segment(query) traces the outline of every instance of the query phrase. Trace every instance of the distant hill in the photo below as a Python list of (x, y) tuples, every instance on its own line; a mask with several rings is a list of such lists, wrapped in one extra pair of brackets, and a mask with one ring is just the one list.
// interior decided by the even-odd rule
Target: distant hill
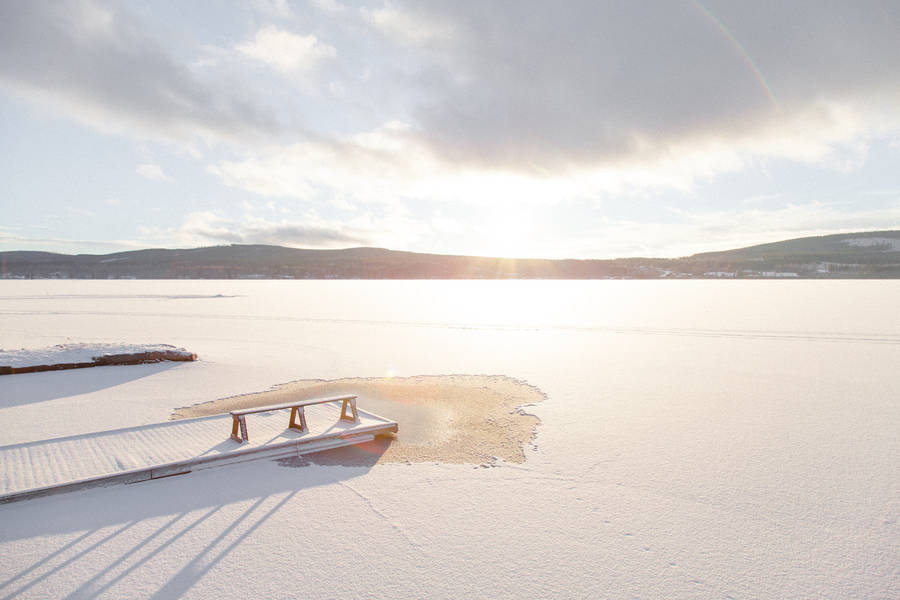
[(604, 260), (562, 260), (501, 258), (431, 254), (395, 251), (379, 248), (353, 248), (338, 250), (300, 249), (266, 245), (235, 245), (185, 249), (150, 249), (99, 255), (83, 254), (73, 255), (28, 251), (0, 252), (0, 275), (4, 278), (69, 278), (92, 279), (123, 278), (154, 279), (257, 279), (511, 279), (690, 278), (732, 277), (737, 278), (793, 277), (816, 278), (857, 277), (900, 278), (900, 231), (877, 231), (802, 238), (719, 252), (704, 253), (677, 259), (639, 258)]
[(787, 259), (791, 260), (800, 259), (806, 260), (812, 258), (818, 260), (832, 259), (836, 261), (848, 259), (855, 261), (862, 257), (864, 261), (884, 262), (897, 261), (897, 255), (892, 253), (900, 252), (900, 231), (892, 230), (808, 237), (757, 245), (744, 248), (720, 252), (712, 252), (693, 255), (693, 259), (706, 259), (727, 257), (741, 259)]
[(230, 245), (182, 250), (152, 249), (100, 255), (70, 255), (22, 251), (0, 253), (3, 277), (46, 278), (216, 278), (402, 279), (443, 278), (449, 279), (482, 278), (588, 278), (626, 274), (610, 261), (553, 260), (531, 259), (527, 260), (414, 253), (375, 248), (354, 248), (338, 250), (299, 249), (264, 245)]
[(697, 266), (702, 265), (709, 270), (794, 272), (801, 276), (826, 275), (841, 275), (859, 277), (900, 277), (900, 231), (889, 230), (799, 238), (726, 251), (697, 254), (685, 259)]

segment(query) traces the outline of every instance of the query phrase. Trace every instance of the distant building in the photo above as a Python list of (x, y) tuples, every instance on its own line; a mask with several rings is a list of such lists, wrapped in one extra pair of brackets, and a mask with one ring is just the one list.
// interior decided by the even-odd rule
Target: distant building
[(710, 277), (735, 277), (735, 272), (715, 271), (711, 271), (709, 272), (705, 272), (703, 276)]

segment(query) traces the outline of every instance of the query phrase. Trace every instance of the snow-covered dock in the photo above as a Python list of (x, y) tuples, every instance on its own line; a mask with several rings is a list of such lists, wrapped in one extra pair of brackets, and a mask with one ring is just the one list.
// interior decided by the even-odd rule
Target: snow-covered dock
[(398, 423), (360, 409), (355, 423), (341, 419), (341, 402), (308, 405), (305, 416), (307, 430), (302, 432), (288, 428), (290, 410), (280, 410), (246, 415), (247, 427), (253, 432), (250, 440), (240, 443), (231, 439), (232, 417), (228, 414), (190, 419), (5, 446), (0, 447), (0, 503), (4, 503), (91, 487), (136, 482), (182, 474), (224, 464), (264, 458), (298, 455), (371, 441), (376, 435), (397, 432)]

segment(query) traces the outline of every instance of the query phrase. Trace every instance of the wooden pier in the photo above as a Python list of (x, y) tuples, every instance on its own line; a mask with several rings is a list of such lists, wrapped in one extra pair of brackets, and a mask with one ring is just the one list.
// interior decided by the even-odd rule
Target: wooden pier
[[(92, 487), (151, 480), (231, 463), (266, 458), (294, 456), (371, 441), (376, 436), (396, 432), (398, 423), (357, 408), (355, 397), (338, 397), (243, 410), (228, 414), (175, 421), (0, 447), (0, 504)], [(243, 436), (228, 436), (239, 421), (243, 424)], [(299, 410), (304, 428), (288, 425), (295, 423)], [(248, 429), (253, 435), (252, 439), (246, 438)]]

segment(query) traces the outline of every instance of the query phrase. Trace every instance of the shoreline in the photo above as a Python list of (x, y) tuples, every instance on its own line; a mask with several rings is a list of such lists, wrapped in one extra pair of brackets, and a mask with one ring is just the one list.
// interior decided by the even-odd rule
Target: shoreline
[(7, 366), (0, 366), (0, 375), (8, 375), (88, 368), (103, 366), (121, 366), (145, 364), (153, 364), (161, 362), (189, 362), (198, 360), (196, 354), (187, 355), (175, 352), (144, 352), (138, 353), (111, 355), (97, 357), (89, 362), (45, 364), (19, 367)]
[(51, 347), (10, 350), (0, 349), (0, 375), (24, 374), (42, 372), (88, 368), (100, 366), (114, 366), (150, 364), (168, 361), (177, 362), (189, 362), (198, 360), (197, 354), (168, 344), (81, 343), (80, 343), (63, 343)]

